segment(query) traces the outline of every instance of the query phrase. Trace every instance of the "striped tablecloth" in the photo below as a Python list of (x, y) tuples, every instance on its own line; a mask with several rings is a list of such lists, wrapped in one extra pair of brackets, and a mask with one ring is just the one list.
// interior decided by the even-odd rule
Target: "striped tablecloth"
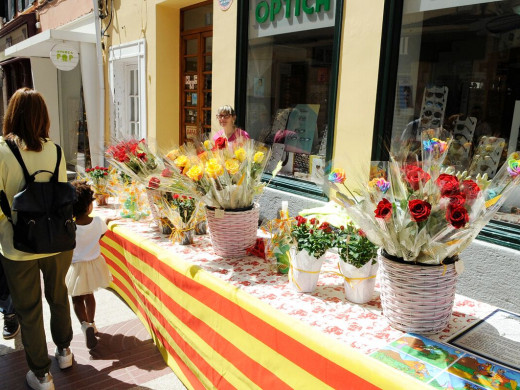
[[(112, 286), (130, 306), (148, 328), (167, 363), (188, 388), (282, 389), (286, 388), (309, 389), (335, 388), (340, 389), (426, 389), (424, 384), (371, 358), (368, 354), (383, 347), (404, 334), (389, 327), (382, 314), (379, 297), (364, 305), (352, 304), (345, 300), (342, 280), (331, 272), (322, 274), (316, 291), (311, 294), (299, 294), (288, 285), (287, 276), (276, 274), (274, 265), (260, 258), (249, 256), (239, 259), (224, 259), (214, 254), (208, 236), (197, 236), (193, 246), (173, 245), (166, 236), (159, 233), (151, 220), (136, 221), (118, 220), (110, 224), (109, 230), (102, 240), (102, 251), (111, 269), (114, 278)], [(457, 295), (451, 323), (444, 333), (430, 337), (442, 342), (492, 311), (492, 307)], [(335, 269), (337, 260), (331, 255), (324, 264), (323, 271)], [(103, 216), (113, 216), (111, 208), (97, 208), (96, 213)]]

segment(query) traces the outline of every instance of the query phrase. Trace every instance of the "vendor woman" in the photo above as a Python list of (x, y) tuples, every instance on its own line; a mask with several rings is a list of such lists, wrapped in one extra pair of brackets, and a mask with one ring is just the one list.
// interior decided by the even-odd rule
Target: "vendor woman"
[(234, 109), (229, 105), (224, 105), (218, 109), (216, 116), (219, 122), (221, 129), (215, 133), (213, 137), (213, 141), (220, 137), (224, 137), (231, 143), (238, 141), (240, 142), (241, 139), (249, 139), (250, 137), (248, 133), (244, 130), (240, 129), (235, 126), (236, 116)]

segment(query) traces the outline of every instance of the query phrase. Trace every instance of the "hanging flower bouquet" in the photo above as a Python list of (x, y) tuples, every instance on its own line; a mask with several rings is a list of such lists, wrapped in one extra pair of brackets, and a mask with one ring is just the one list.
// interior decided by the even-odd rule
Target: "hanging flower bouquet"
[(506, 163), (490, 182), (486, 176), (469, 177), (466, 171), (457, 173), (451, 168), (442, 165), (451, 141), (443, 131), (426, 130), (422, 135), (422, 159), (397, 159), (393, 156), (387, 167), (387, 176), (376, 177), (367, 183), (357, 186), (355, 191), (350, 190), (345, 183), (346, 176), (342, 169), (334, 169), (329, 175), (330, 186), (336, 191), (335, 200), (344, 206), (350, 216), (365, 233), (370, 241), (384, 249), (387, 254), (400, 258), (407, 262), (431, 264), (441, 264), (446, 259), (460, 254), (472, 241), (512, 191), (520, 182), (520, 156), (518, 152), (512, 154)]

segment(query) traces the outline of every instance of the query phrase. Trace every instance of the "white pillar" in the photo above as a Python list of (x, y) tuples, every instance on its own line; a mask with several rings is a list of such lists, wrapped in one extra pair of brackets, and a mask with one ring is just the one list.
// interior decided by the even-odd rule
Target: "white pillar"
[(99, 85), (99, 69), (98, 65), (96, 45), (92, 43), (82, 43), (80, 45), (80, 60), (84, 98), (88, 130), (90, 152), (93, 166), (104, 166), (104, 119), (102, 115), (100, 102), (104, 100), (103, 92)]

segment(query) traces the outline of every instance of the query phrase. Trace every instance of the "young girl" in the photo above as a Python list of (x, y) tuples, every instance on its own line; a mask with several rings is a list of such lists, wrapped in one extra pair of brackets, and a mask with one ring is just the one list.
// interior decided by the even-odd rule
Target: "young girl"
[(77, 228), (76, 233), (76, 246), (73, 253), (72, 263), (67, 274), (66, 279), (69, 295), (71, 295), (75, 314), (81, 323), (82, 330), (85, 335), (87, 349), (92, 349), (98, 344), (95, 335), (97, 331), (94, 321), (96, 303), (93, 292), (100, 288), (105, 288), (111, 283), (111, 274), (101, 253), (99, 241), (107, 230), (107, 224), (98, 216), (93, 217), (89, 216), (93, 209), (93, 191), (85, 181), (76, 181), (72, 183), (76, 187), (77, 200), (73, 208)]

